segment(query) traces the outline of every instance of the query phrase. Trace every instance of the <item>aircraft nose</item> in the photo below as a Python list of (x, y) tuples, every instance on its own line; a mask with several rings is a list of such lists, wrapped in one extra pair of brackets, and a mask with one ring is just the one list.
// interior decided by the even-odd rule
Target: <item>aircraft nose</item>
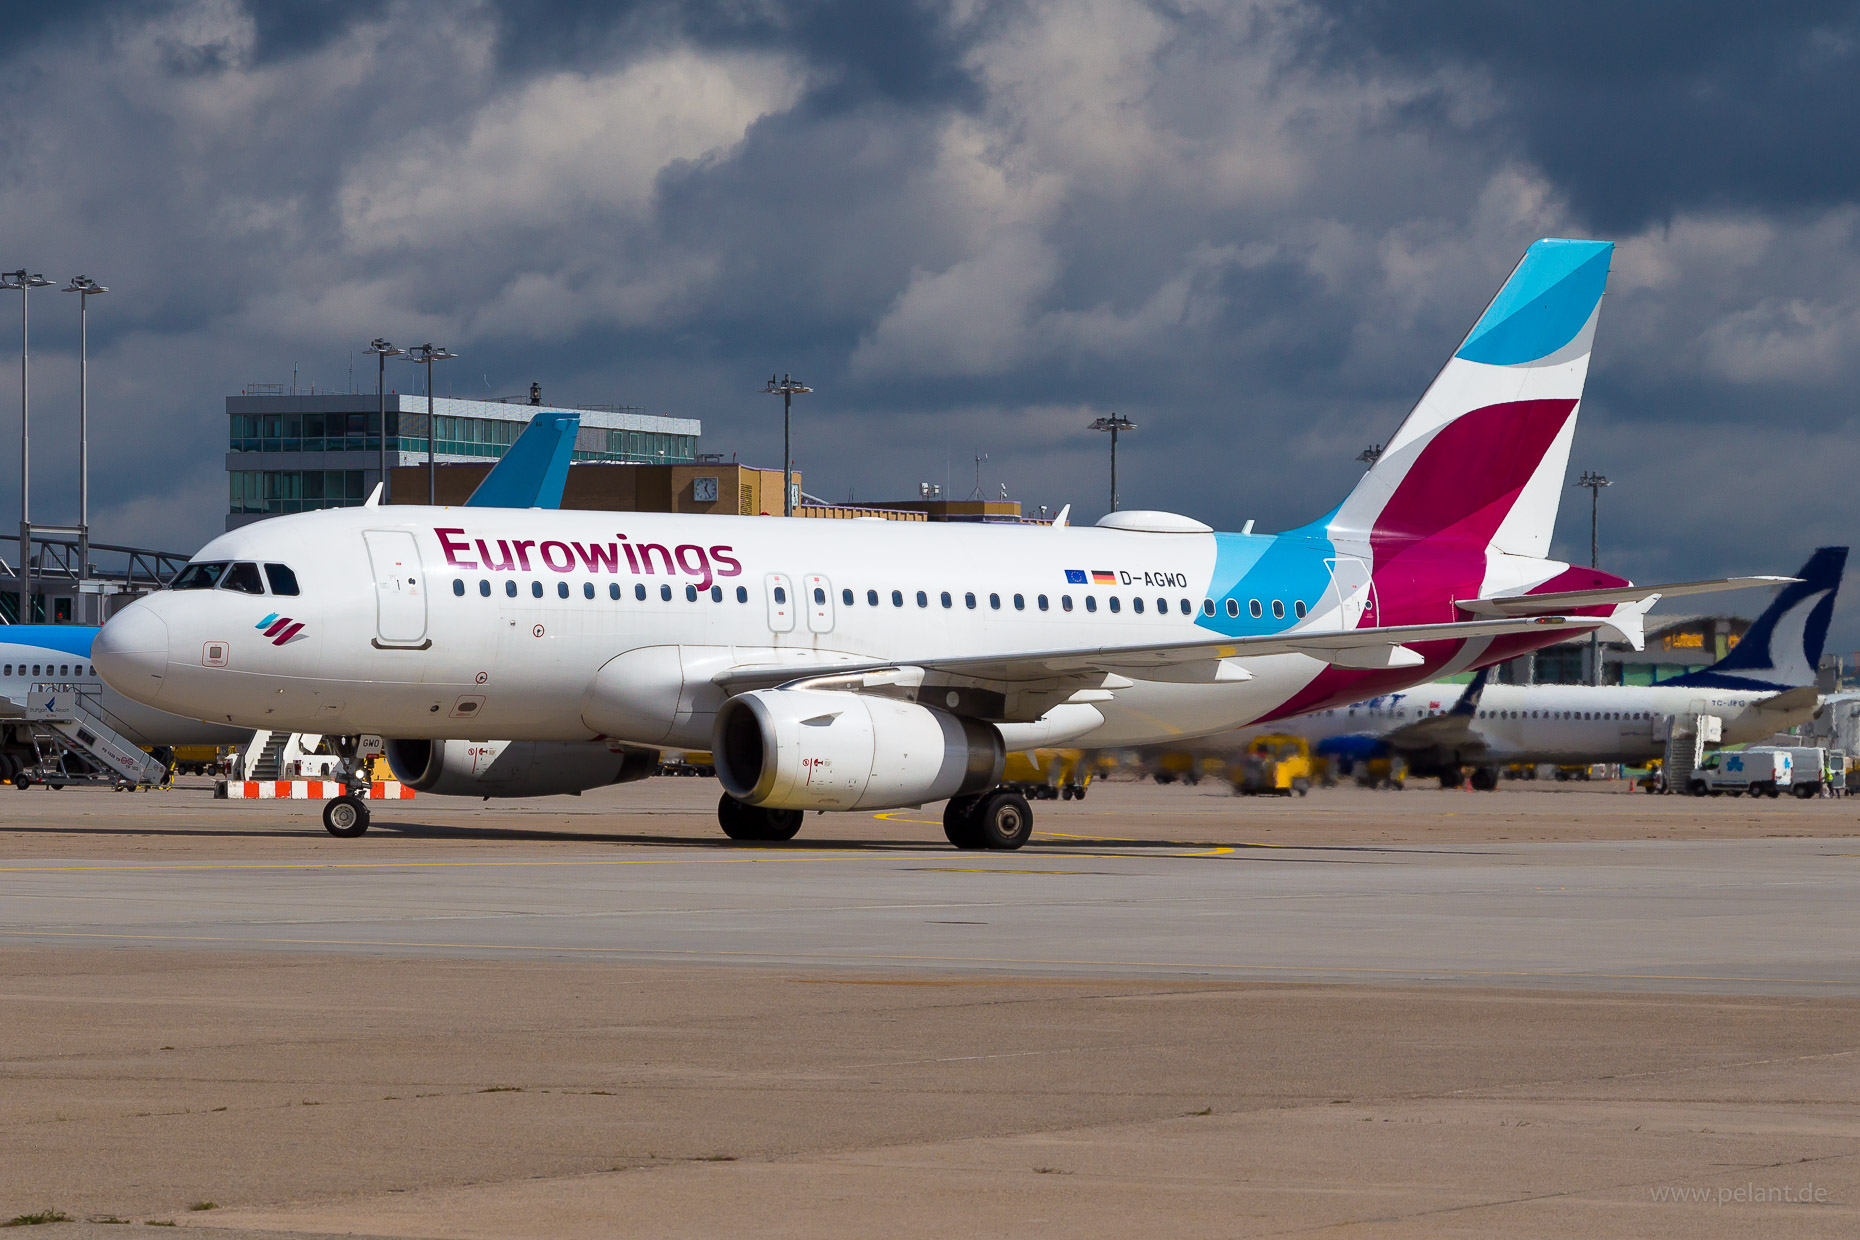
[(165, 622), (146, 606), (136, 603), (110, 619), (97, 634), (92, 647), (92, 663), (106, 683), (133, 700), (149, 704), (158, 696), (167, 667), (169, 651), (169, 633)]

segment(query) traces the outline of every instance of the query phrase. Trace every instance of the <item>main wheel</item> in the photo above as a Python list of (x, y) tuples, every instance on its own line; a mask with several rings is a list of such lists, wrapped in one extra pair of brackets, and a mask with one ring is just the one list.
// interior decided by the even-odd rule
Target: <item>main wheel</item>
[(365, 801), (350, 795), (343, 795), (326, 802), (323, 809), (323, 821), (327, 832), (338, 837), (353, 837), (362, 835), (370, 826), (370, 814)]
[(981, 798), (973, 796), (953, 797), (946, 805), (943, 817), (946, 839), (958, 849), (969, 850), (979, 849), (986, 846), (975, 820), (975, 811)]
[(981, 840), (981, 846), (995, 850), (1016, 850), (1023, 846), (1031, 835), (1032, 825), (1031, 808), (1025, 798), (1014, 792), (996, 792), (985, 796), (971, 813), (970, 819)]
[(733, 840), (749, 842), (779, 842), (791, 839), (798, 833), (804, 818), (803, 811), (787, 809), (773, 809), (745, 804), (726, 793), (720, 797), (718, 809), (719, 823), (726, 835)]

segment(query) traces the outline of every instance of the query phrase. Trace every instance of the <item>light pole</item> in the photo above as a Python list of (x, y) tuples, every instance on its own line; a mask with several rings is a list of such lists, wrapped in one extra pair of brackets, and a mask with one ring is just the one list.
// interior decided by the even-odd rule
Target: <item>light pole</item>
[(812, 389), (784, 374), (779, 381), (772, 375), (764, 390), (764, 394), (781, 394), (784, 401), (784, 427), (783, 450), (784, 474), (784, 516), (792, 516), (793, 510), (792, 458), (791, 453), (791, 404), (793, 395), (811, 393)]
[[(388, 438), (385, 414), (385, 362), (387, 357), (403, 355), (405, 351), (395, 347), (385, 339), (375, 338), (365, 352), (378, 356), (378, 412), (379, 466), (382, 491), (381, 503), (385, 505), (390, 502), (391, 483), (388, 465)], [(398, 448), (395, 455), (398, 460)]]
[(21, 346), (21, 502), (18, 623), (31, 623), (30, 553), (31, 531), (29, 512), (29, 294), (32, 289), (50, 286), (51, 282), (42, 275), (22, 270), (0, 274), (0, 289), (18, 290), (22, 293)]
[(1117, 479), (1117, 445), (1119, 432), (1137, 429), (1137, 424), (1129, 418), (1114, 413), (1108, 417), (1097, 418), (1088, 428), (1097, 431), (1108, 431), (1111, 436), (1111, 490), (1110, 509), (1113, 513), (1118, 510), (1119, 501)]
[[(1572, 486), (1585, 487), (1591, 490), (1592, 502), (1591, 525), (1591, 569), (1598, 568), (1598, 538), (1599, 490), (1613, 484), (1606, 477), (1592, 471), (1585, 471)], [(1597, 685), (1601, 684), (1601, 669), (1598, 631), (1592, 631), (1590, 640), (1591, 652), (1591, 684)]]
[(63, 291), (80, 294), (80, 379), (78, 527), (79, 622), (91, 623), (89, 596), (84, 593), (83, 586), (89, 574), (87, 383), (87, 312), (89, 296), (109, 292), (108, 288), (85, 275), (73, 276)]
[(454, 359), (458, 356), (445, 348), (428, 343), (412, 347), (405, 354), (408, 360), (417, 364), (424, 364), (427, 369), (426, 381), (428, 414), (427, 422), (429, 494), (429, 506), (436, 506), (436, 419), (434, 413), (434, 398), (432, 366), (435, 362)]

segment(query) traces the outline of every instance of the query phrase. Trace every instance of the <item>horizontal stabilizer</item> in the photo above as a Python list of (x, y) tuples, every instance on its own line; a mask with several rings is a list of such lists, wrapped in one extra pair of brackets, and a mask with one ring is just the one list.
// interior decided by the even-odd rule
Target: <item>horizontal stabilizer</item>
[(1761, 712), (1781, 714), (1790, 714), (1805, 710), (1813, 710), (1819, 708), (1820, 692), (1816, 685), (1803, 685), (1783, 691), (1755, 703), (1755, 709)]

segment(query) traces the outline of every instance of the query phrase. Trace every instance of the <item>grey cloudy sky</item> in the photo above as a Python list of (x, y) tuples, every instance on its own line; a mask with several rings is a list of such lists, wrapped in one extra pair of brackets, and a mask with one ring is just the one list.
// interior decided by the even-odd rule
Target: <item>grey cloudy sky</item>
[[(1331, 507), (1356, 477), (1355, 454), (1393, 429), (1531, 238), (1598, 235), (1620, 243), (1571, 469), (1598, 468), (1619, 482), (1604, 498), (1603, 564), (1642, 579), (1790, 569), (1817, 543), (1849, 541), (1859, 447), (1850, 410), (1860, 329), (1860, 18), (1853, 4), (1746, 5), (1494, 4), (1480, 0), (931, 2), (439, 3), (312, 2), (12, 3), (0, 101), (0, 266), (95, 275), (113, 287), (92, 315), (99, 538), (193, 549), (223, 522), (223, 398), (251, 381), (299, 381), (368, 388), (366, 340), (437, 341), (462, 353), (441, 384), (458, 395), (515, 394), (537, 379), (555, 400), (620, 401), (705, 419), (707, 448), (779, 464), (779, 406), (755, 392), (773, 369), (807, 379), (796, 454), (814, 494), (894, 496), (932, 479), (966, 495), (983, 452), (982, 486), (1094, 518), (1105, 508), (1105, 444), (1083, 424), (1114, 409), (1141, 422), (1123, 462), (1125, 504), (1184, 510), (1225, 528), (1293, 525)], [(35, 295), (36, 517), (72, 515), (75, 299)], [(1565, 506), (1558, 553), (1586, 559), (1586, 494)], [(0, 513), (16, 509), (15, 469), (0, 469)], [(1851, 604), (1836, 627), (1843, 649), (1860, 647)], [(0, 339), (18, 310), (0, 302)]]

